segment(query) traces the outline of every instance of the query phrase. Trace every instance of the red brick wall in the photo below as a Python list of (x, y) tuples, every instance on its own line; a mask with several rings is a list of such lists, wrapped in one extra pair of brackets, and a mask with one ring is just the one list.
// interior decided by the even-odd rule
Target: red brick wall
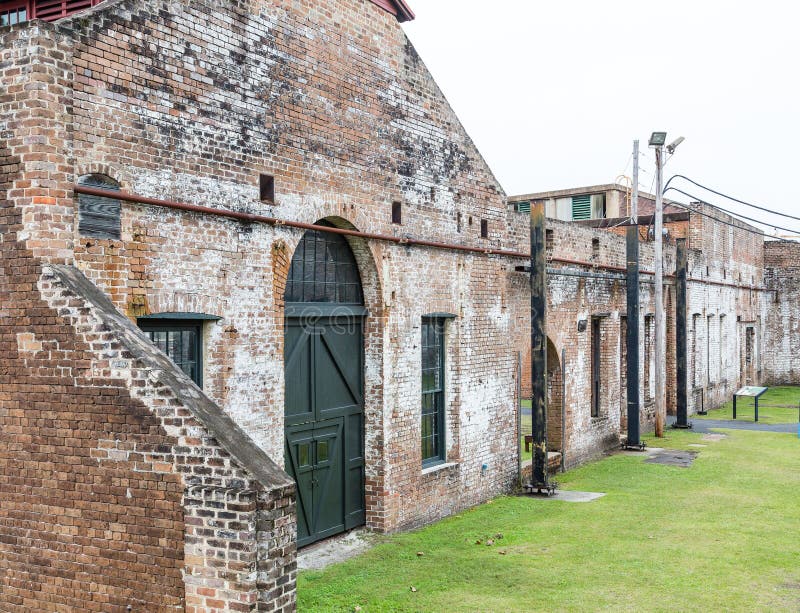
[[(0, 609), (39, 611), (127, 611), (248, 611), (256, 607), (277, 611), (294, 610), (295, 542), (293, 488), (286, 476), (231, 422), (224, 432), (210, 432), (200, 415), (213, 425), (226, 422), (219, 410), (74, 267), (53, 265), (72, 261), (74, 211), (71, 196), (71, 48), (54, 26), (35, 22), (1, 30), (0, 67), (5, 90), (0, 97), (0, 120), (4, 138), (0, 147), (0, 504)], [(252, 472), (229, 453), (245, 454), (253, 461)]]
[[(364, 0), (338, 0), (327, 2), (275, 0), (257, 8), (201, 2), (176, 6), (151, 0), (110, 6), (84, 19), (62, 22), (63, 32), (74, 39), (73, 174), (101, 171), (118, 180), (124, 189), (145, 195), (262, 213), (310, 223), (322, 218), (356, 229), (498, 248), (512, 239), (502, 191), (393, 16)], [(506, 290), (510, 260), (388, 245), (375, 241), (351, 241), (361, 273), (369, 315), (366, 321), (365, 417), (367, 525), (383, 531), (426, 522), (509, 489), (515, 477), (517, 448), (514, 427), (515, 355), (502, 340), (512, 336)], [(74, 236), (76, 264), (130, 316), (165, 311), (199, 311), (223, 317), (220, 322), (207, 325), (204, 388), (275, 459), (283, 458), (283, 286), (287, 264), (303, 232), (233, 222), (128, 204), (123, 209), (121, 241), (100, 241)], [(447, 468), (422, 474), (420, 454), (420, 322), (422, 314), (447, 311), (459, 316), (448, 328)], [(259, 173), (275, 175), (275, 203), (258, 200)], [(390, 224), (393, 200), (403, 203), (403, 226)], [(481, 219), (489, 221), (489, 238), (480, 238)]]
[(765, 274), (765, 285), (768, 290), (763, 296), (765, 327), (764, 358), (764, 376), (767, 383), (772, 385), (783, 384), (800, 384), (800, 243), (771, 241), (764, 244)]
[[(129, 603), (136, 610), (159, 611), (183, 610), (183, 484), (179, 474), (140, 471), (134, 458), (104, 463), (99, 459), (115, 452), (108, 446), (143, 444), (171, 446), (173, 442), (155, 417), (116, 380), (84, 378), (94, 358), (88, 348), (41, 298), (37, 285), (42, 268), (29, 250), (15, 238), (22, 228), (20, 211), (5, 197), (11, 173), (3, 173), (0, 188), (0, 378), (0, 569), (0, 609), (35, 611), (123, 611)], [(0, 167), (16, 169), (20, 158), (0, 149)]]

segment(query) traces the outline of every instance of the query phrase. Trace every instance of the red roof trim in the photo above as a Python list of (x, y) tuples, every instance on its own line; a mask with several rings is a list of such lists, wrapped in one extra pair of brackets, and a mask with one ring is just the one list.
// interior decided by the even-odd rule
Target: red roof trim
[(399, 22), (403, 22), (413, 20), (415, 16), (408, 5), (404, 0), (369, 0), (376, 5), (396, 16)]

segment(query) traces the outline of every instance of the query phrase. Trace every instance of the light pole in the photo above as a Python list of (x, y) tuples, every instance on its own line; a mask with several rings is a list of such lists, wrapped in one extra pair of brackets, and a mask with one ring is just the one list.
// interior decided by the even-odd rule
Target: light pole
[[(656, 168), (655, 221), (654, 225), (655, 231), (654, 257), (655, 261), (655, 290), (654, 294), (655, 308), (655, 341), (654, 345), (655, 365), (655, 433), (657, 437), (663, 437), (663, 431), (666, 419), (665, 379), (665, 323), (663, 299), (663, 170), (664, 161), (663, 157), (666, 139), (666, 132), (652, 132), (648, 145), (655, 148)], [(671, 155), (684, 139), (680, 137), (665, 148)]]

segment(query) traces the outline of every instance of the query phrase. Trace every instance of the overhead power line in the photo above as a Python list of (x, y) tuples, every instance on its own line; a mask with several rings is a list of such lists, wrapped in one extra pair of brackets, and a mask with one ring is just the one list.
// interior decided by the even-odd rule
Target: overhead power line
[[(675, 191), (693, 199), (698, 202), (712, 207), (736, 217), (741, 217), (762, 225), (773, 227), (779, 229), (795, 234), (800, 234), (797, 230), (790, 229), (778, 226), (761, 221), (738, 215), (716, 205), (703, 200), (695, 195), (689, 193), (674, 187), (669, 187), (665, 191)], [(672, 200), (670, 204), (698, 214), (723, 224), (760, 236), (764, 236), (764, 232), (742, 226), (706, 213), (700, 210), (696, 207), (692, 207)], [(781, 238), (776, 239), (786, 242), (792, 242)]]
[(747, 202), (705, 186), (692, 179), (685, 176), (685, 175), (675, 174), (666, 183), (665, 188), (665, 192), (673, 179), (680, 178), (685, 180), (705, 190), (740, 204), (760, 210), (767, 213), (788, 218), (795, 220), (800, 221), (800, 217), (794, 216), (776, 211)]

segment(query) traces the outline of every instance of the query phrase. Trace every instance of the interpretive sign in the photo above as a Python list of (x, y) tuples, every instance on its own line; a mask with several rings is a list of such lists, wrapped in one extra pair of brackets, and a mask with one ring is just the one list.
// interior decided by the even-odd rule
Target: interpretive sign
[(733, 419), (735, 420), (737, 416), (737, 396), (754, 398), (754, 421), (758, 423), (758, 398), (766, 392), (768, 388), (766, 387), (752, 386), (745, 386), (735, 392), (733, 398)]

